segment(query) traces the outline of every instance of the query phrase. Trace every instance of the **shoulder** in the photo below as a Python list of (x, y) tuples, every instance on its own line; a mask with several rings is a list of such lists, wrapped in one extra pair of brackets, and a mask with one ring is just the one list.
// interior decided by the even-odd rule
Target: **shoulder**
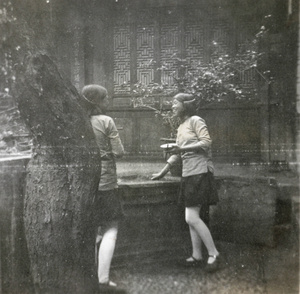
[(206, 123), (204, 119), (196, 115), (190, 117), (190, 122), (193, 124), (199, 124), (206, 125)]
[(101, 121), (99, 120), (106, 121), (112, 121), (110, 120), (114, 121), (113, 120), (110, 116), (101, 114), (97, 115), (91, 116), (91, 120), (97, 120)]
[(107, 124), (114, 123), (113, 119), (109, 116), (105, 115), (100, 114), (102, 115), (96, 115), (91, 117), (91, 121), (97, 122), (101, 122)]
[(116, 128), (115, 124), (113, 120), (110, 116), (104, 115), (95, 115), (97, 116), (92, 116), (90, 121), (91, 121), (92, 126), (97, 129), (108, 130), (113, 130)]

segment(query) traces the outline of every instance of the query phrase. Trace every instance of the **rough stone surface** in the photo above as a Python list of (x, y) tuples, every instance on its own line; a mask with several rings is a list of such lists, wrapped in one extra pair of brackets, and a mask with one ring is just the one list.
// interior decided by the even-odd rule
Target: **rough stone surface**
[(298, 243), (293, 241), (286, 235), (281, 244), (275, 248), (257, 246), (253, 245), (228, 243), (224, 242), (217, 242), (217, 246), (224, 258), (221, 269), (217, 272), (212, 274), (208, 274), (202, 269), (183, 268), (178, 266), (177, 260), (189, 256), (181, 254), (177, 255), (166, 254), (153, 256), (147, 259), (128, 259), (122, 266), (116, 265), (112, 268), (111, 277), (113, 281), (117, 282), (120, 287), (124, 288), (131, 294), (180, 294), (184, 293), (195, 294), (238, 294), (242, 293), (249, 294), (255, 293), (272, 294), (299, 294), (299, 277), (298, 273), (299, 263)]

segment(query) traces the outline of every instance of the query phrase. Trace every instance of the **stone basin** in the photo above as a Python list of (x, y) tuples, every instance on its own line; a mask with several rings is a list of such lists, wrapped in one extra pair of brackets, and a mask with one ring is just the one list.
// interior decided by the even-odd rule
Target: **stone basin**
[[(241, 177), (249, 179), (262, 178), (268, 179), (269, 178), (273, 178), (280, 184), (285, 184), (297, 186), (299, 185), (299, 177), (296, 171), (290, 170), (286, 170), (279, 172), (270, 172), (268, 164), (260, 163), (254, 163), (247, 165), (239, 164), (241, 165), (221, 162), (214, 162), (215, 170), (215, 175), (218, 177)], [(130, 181), (134, 180), (139, 182), (146, 181), (151, 181), (152, 174), (157, 173), (164, 167), (166, 163), (163, 159), (144, 159), (125, 158), (117, 161), (117, 169), (118, 177), (121, 182)], [(178, 181), (179, 177), (172, 177), (169, 172), (164, 178), (158, 181)]]

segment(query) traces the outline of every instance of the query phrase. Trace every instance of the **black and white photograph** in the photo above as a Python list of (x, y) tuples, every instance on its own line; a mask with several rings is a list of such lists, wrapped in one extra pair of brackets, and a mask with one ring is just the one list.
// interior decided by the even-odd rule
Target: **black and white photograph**
[(0, 294), (101, 294), (108, 293), (131, 294), (300, 294), (299, 244), (300, 202), (299, 186), (300, 160), (300, 0), (0, 0)]

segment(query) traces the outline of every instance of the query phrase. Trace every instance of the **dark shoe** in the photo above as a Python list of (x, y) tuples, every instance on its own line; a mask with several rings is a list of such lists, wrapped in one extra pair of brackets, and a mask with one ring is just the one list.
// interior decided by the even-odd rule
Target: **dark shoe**
[(220, 254), (218, 255), (210, 255), (208, 256), (214, 258), (214, 262), (209, 264), (207, 262), (205, 269), (206, 272), (211, 273), (212, 273), (220, 269), (220, 265), (221, 263), (220, 258), (221, 260)]
[(117, 288), (119, 287), (111, 285), (108, 281), (108, 283), (99, 283), (99, 292), (100, 294), (111, 293), (121, 294), (125, 294), (127, 293), (125, 289)]
[[(202, 259), (200, 260), (195, 259), (192, 255), (191, 257), (179, 262), (179, 266), (180, 265), (184, 267), (203, 267), (204, 265), (204, 263)], [(188, 260), (191, 259), (193, 260)]]

